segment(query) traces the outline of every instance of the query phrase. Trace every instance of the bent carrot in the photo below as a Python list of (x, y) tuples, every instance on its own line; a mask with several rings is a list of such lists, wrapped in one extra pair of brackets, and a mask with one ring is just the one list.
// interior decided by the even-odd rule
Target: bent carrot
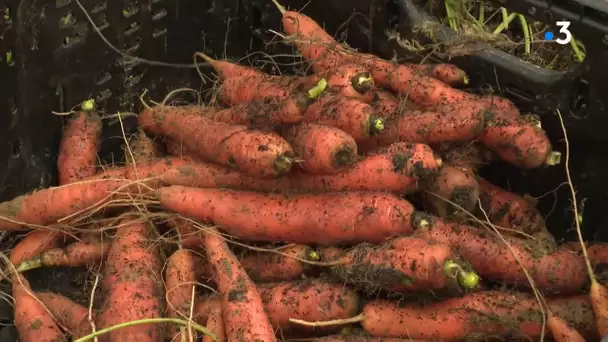
[(233, 126), (213, 121), (202, 116), (194, 115), (182, 111), (177, 107), (161, 107), (144, 110), (138, 117), (139, 124), (148, 132), (157, 136), (167, 136), (181, 142), (189, 149), (195, 151), (202, 157), (211, 161), (233, 168), (237, 168), (244, 173), (259, 177), (269, 177), (281, 175), (288, 172), (292, 165), (291, 157), (293, 153), (288, 143), (275, 133), (249, 130), (244, 126)]
[(64, 296), (50, 292), (36, 292), (35, 295), (44, 305), (61, 326), (66, 327), (70, 334), (74, 340), (87, 335), (92, 332), (91, 324), (88, 319), (88, 309), (81, 305)]
[(334, 174), (339, 173), (348, 169), (356, 162), (358, 158), (356, 141), (352, 137), (343, 131), (334, 127), (310, 123), (303, 123), (284, 129), (282, 135), (292, 147), (296, 155), (303, 160), (299, 165), (303, 170), (313, 174)]
[(375, 115), (373, 108), (368, 104), (359, 100), (340, 96), (333, 94), (326, 94), (310, 105), (304, 114), (304, 121), (336, 127), (351, 135), (357, 141), (363, 140), (373, 136), (384, 130), (384, 120)]
[(215, 272), (215, 279), (221, 297), (225, 332), (227, 341), (277, 341), (271, 324), (265, 311), (260, 294), (256, 286), (248, 276), (221, 236), (216, 232), (202, 232), (207, 257)]
[(479, 138), (480, 141), (497, 154), (504, 160), (516, 166), (527, 169), (539, 167), (543, 165), (553, 165), (558, 162), (555, 160), (556, 154), (553, 153), (551, 144), (545, 132), (527, 117), (508, 118), (499, 116), (495, 116), (486, 121), (486, 128)]
[(394, 234), (406, 234), (412, 231), (411, 221), (412, 205), (408, 202), (390, 194), (371, 192), (356, 192), (291, 195), (268, 194), (224, 189), (202, 189), (179, 186), (170, 186), (158, 189), (158, 199), (164, 208), (196, 219), (213, 221), (231, 235), (251, 241), (279, 241), (304, 244), (312, 243), (321, 244), (366, 242), (377, 243)]
[[(466, 166), (444, 165), (436, 175), (430, 177), (426, 180), (424, 188), (432, 193), (423, 195), (425, 204), (430, 208), (439, 216), (444, 218), (464, 215), (464, 213), (472, 213), (477, 206), (480, 192), (480, 186), (477, 180), (476, 174), (474, 169)], [(447, 203), (446, 199), (451, 201)]]
[[(97, 320), (98, 328), (105, 328), (118, 324), (148, 318), (161, 318), (164, 311), (164, 307), (162, 279), (162, 262), (157, 243), (158, 234), (155, 228), (146, 222), (139, 222), (132, 218), (127, 218), (121, 222), (111, 245), (106, 262), (105, 273), (101, 282), (101, 287), (105, 292), (105, 297)], [(152, 342), (161, 341), (163, 337), (162, 326), (158, 324), (135, 325), (112, 331), (103, 336), (103, 340), (113, 342)]]
[[(583, 258), (565, 248), (559, 248), (549, 254), (538, 250), (536, 241), (531, 241), (503, 235), (503, 240), (510, 244), (510, 248), (490, 231), (446, 221), (420, 212), (415, 212), (413, 220), (415, 225), (419, 228), (414, 235), (451, 245), (458, 254), (471, 263), (472, 267), (481, 277), (501, 281), (508, 284), (517, 284), (523, 286), (529, 286), (529, 282), (521, 267), (525, 267), (538, 289), (563, 294), (570, 294), (579, 292), (586, 282), (586, 270)], [(562, 271), (568, 269), (567, 274)]]
[(328, 255), (321, 250), (325, 261), (335, 262), (337, 264), (330, 267), (331, 273), (338, 280), (361, 287), (369, 293), (375, 293), (381, 290), (385, 290), (393, 292), (402, 292), (426, 290), (455, 290), (460, 293), (460, 287), (469, 289), (478, 287), (479, 278), (460, 257), (453, 253), (449, 245), (431, 242), (423, 239), (412, 237), (398, 237), (382, 245), (373, 246), (368, 244), (361, 244), (351, 249), (336, 253), (331, 246)]
[(69, 120), (64, 128), (59, 147), (59, 151), (57, 160), (59, 185), (69, 184), (95, 174), (97, 163), (97, 155), (101, 142), (101, 136), (102, 126), (101, 119), (95, 110), (85, 112), (76, 112)]
[(22, 342), (68, 342), (67, 338), (57, 325), (52, 316), (42, 304), (34, 297), (28, 281), (21, 275), (17, 273), (12, 285), (12, 293), (14, 301), (14, 323), (19, 334), (19, 340)]
[[(192, 251), (185, 249), (178, 249), (168, 258), (165, 273), (165, 278), (166, 296), (165, 294), (167, 313), (168, 317), (173, 318), (188, 319), (194, 303), (195, 287), (195, 283), (197, 279), (195, 262), (199, 260)], [(196, 332), (192, 331), (181, 331), (175, 325), (168, 328), (167, 337), (172, 340), (181, 341), (189, 336), (196, 336)]]
[(452, 64), (441, 63), (437, 64), (403, 64), (406, 66), (418, 72), (424, 76), (429, 76), (439, 80), (447, 84), (454, 85), (467, 84), (469, 83), (469, 79), (465, 71)]

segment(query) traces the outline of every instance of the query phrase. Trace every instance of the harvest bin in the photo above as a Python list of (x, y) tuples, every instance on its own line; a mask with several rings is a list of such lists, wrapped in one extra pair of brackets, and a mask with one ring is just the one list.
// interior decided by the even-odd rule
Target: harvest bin
[[(260, 51), (273, 55), (290, 53), (292, 48), (278, 42), (271, 30), (281, 31), (280, 14), (270, 0), (152, 0), (144, 1), (98, 0), (81, 2), (89, 14), (88, 18), (75, 0), (38, 1), (28, 0), (3, 0), (0, 22), (0, 137), (0, 165), (6, 165), (0, 175), (0, 198), (6, 200), (35, 189), (56, 184), (56, 159), (63, 118), (50, 112), (66, 112), (88, 98), (94, 98), (101, 109), (108, 113), (140, 111), (141, 105), (138, 96), (146, 90), (146, 98), (160, 101), (169, 90), (184, 87), (201, 88), (200, 78), (192, 67), (165, 67), (129, 60), (110, 47), (88, 21), (93, 21), (101, 32), (118, 50), (145, 59), (172, 63), (191, 64), (193, 52), (202, 51), (213, 57), (237, 60), (247, 56), (243, 62), (260, 66)], [(553, 108), (560, 106), (570, 133), (571, 155), (570, 166), (579, 201), (584, 203), (583, 231), (587, 240), (606, 240), (608, 234), (601, 229), (608, 221), (604, 208), (608, 200), (608, 183), (604, 181), (608, 164), (608, 156), (603, 149), (607, 139), (608, 104), (599, 94), (607, 89), (608, 74), (605, 62), (608, 52), (608, 9), (571, 1), (561, 1), (551, 8), (547, 1), (500, 1), (504, 6), (551, 21), (566, 19), (573, 22), (572, 30), (588, 47), (587, 61), (576, 70), (551, 76), (514, 58), (489, 59), (479, 55), (451, 60), (468, 71), (473, 82), (468, 86), (473, 90), (488, 84), (497, 90), (504, 81), (509, 85), (505, 94), (522, 106), (522, 110), (539, 113), (556, 149), (564, 153), (563, 135)], [(282, 4), (293, 9), (304, 8), (303, 12), (324, 24), (328, 31), (354, 48), (390, 59), (395, 56), (414, 58), (386, 36), (389, 31), (398, 31), (403, 36), (411, 36), (411, 25), (417, 16), (404, 0), (282, 0)], [(574, 238), (569, 192), (566, 186), (560, 186), (565, 180), (564, 165), (522, 173), (504, 164), (483, 171), (484, 176), (515, 191), (541, 197), (538, 208), (546, 215), (550, 229), (557, 237), (570, 240)], [(33, 270), (30, 278), (35, 289), (49, 288), (69, 295), (71, 285), (82, 288), (67, 272)], [(122, 139), (119, 125), (104, 126), (104, 139), (101, 154), (105, 161), (120, 158)], [(0, 309), (0, 320), (12, 321), (12, 309), (6, 305)], [(15, 332), (6, 328), (0, 335), (1, 342), (15, 340), (8, 335)], [(133, 118), (125, 120), (127, 133), (134, 130)], [(202, 71), (210, 74), (210, 69), (203, 66)]]

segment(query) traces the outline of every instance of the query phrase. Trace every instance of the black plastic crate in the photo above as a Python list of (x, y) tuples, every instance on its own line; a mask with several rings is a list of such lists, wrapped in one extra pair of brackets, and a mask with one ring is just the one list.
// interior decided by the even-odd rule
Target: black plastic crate
[[(109, 113), (140, 111), (139, 95), (146, 91), (149, 98), (159, 101), (172, 89), (187, 87), (201, 90), (201, 81), (193, 67), (166, 67), (134, 62), (111, 49), (101, 38), (75, 0), (36, 1), (32, 0), (3, 0), (0, 22), (0, 137), (0, 165), (6, 165), (0, 176), (0, 199), (6, 200), (40, 187), (47, 187), (55, 183), (57, 153), (63, 118), (50, 111), (65, 112), (88, 98), (94, 98), (101, 109)], [(467, 70), (472, 78), (471, 90), (480, 89), (485, 83), (497, 89), (496, 81), (507, 86), (505, 94), (527, 110), (539, 112), (557, 150), (564, 152), (561, 129), (551, 109), (562, 108), (571, 137), (571, 168), (580, 201), (584, 202), (583, 230), (587, 239), (606, 241), (608, 236), (601, 228), (608, 223), (608, 215), (604, 215), (604, 203), (608, 203), (608, 188), (604, 179), (608, 165), (608, 158), (603, 150), (608, 120), (602, 92), (608, 79), (607, 67), (603, 63), (608, 55), (608, 8), (592, 1), (499, 1), (512, 10), (549, 21), (564, 18), (572, 21), (572, 31), (587, 45), (586, 63), (571, 73), (554, 73), (538, 70), (511, 56), (485, 53), (451, 60)], [(81, 2), (100, 31), (117, 49), (141, 58), (172, 63), (191, 64), (193, 51), (202, 51), (213, 56), (263, 65), (259, 51), (272, 55), (293, 53), (292, 47), (281, 44), (269, 30), (281, 31), (280, 13), (270, 0), (146, 0), (98, 0)], [(416, 14), (406, 0), (281, 0), (285, 6), (302, 11), (324, 25), (328, 31), (358, 50), (373, 53), (385, 58), (402, 57), (415, 58), (388, 38), (387, 31), (399, 31), (403, 36), (411, 35), (411, 25), (421, 13)], [(566, 180), (562, 166), (524, 172), (499, 164), (495, 169), (485, 170), (484, 176), (520, 192), (542, 197), (538, 207), (548, 216), (548, 226), (557, 237), (574, 238), (569, 193), (566, 186), (557, 187)], [(109, 160), (117, 156), (123, 142), (118, 125), (104, 127), (104, 138), (101, 155)], [(126, 120), (126, 130), (134, 130), (133, 118)], [(272, 65), (266, 63), (265, 70), (275, 71)], [(572, 119), (571, 110), (581, 119)], [(210, 74), (210, 69), (203, 66), (202, 71)]]

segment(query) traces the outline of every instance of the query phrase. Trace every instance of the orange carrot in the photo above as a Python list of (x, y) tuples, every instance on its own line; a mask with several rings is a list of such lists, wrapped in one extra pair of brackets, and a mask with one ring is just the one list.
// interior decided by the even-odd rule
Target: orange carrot
[(168, 171), (161, 177), (164, 182), (173, 185), (210, 188), (219, 187), (270, 192), (314, 193), (323, 192), (350, 191), (383, 191), (401, 193), (410, 193), (418, 189), (418, 185), (421, 180), (437, 171), (441, 165), (441, 159), (436, 156), (428, 145), (421, 144), (397, 143), (378, 150), (356, 163), (350, 170), (334, 175), (313, 175), (303, 172), (295, 172), (274, 180), (256, 179), (244, 175), (236, 171), (229, 170), (212, 164), (196, 162), (176, 167)]
[(284, 7), (279, 4), (278, 0), (272, 0), (281, 13), (283, 29), (294, 41), (300, 54), (312, 65), (313, 69), (317, 73), (334, 69), (344, 63), (345, 59), (342, 53), (346, 49), (337, 42), (317, 23), (311, 18), (301, 13), (294, 11), (287, 11)]
[[(504, 242), (489, 231), (477, 228), (446, 221), (417, 211), (413, 217), (414, 226), (419, 228), (416, 232), (416, 236), (451, 245), (458, 254), (471, 263), (472, 267), (483, 278), (501, 281), (508, 284), (529, 285), (528, 279), (521, 269), (520, 263), (526, 268), (538, 289), (565, 294), (577, 293), (584, 285), (586, 281), (586, 270), (583, 258), (565, 248), (560, 248), (550, 253), (544, 253), (538, 250), (537, 241), (531, 241), (509, 236), (503, 236), (511, 248), (507, 247)], [(568, 269), (567, 274), (562, 271)]]
[(535, 168), (545, 165), (554, 165), (557, 161), (553, 160), (554, 155), (551, 150), (552, 146), (545, 132), (527, 117), (508, 118), (499, 116), (496, 116), (486, 121), (486, 127), (483, 133), (479, 136), (480, 141), (506, 161), (521, 168)]
[(77, 112), (69, 120), (67, 124), (64, 128), (57, 160), (59, 184), (63, 185), (71, 183), (96, 174), (97, 158), (97, 154), (101, 141), (102, 124), (99, 115), (93, 111), (89, 112)]
[(447, 164), (470, 168), (476, 170), (489, 163), (492, 159), (489, 151), (481, 144), (477, 142), (464, 142), (460, 143), (455, 143), (441, 144), (437, 146), (432, 146), (433, 150), (437, 151), (437, 152)]
[(412, 237), (398, 237), (382, 245), (361, 244), (349, 250), (344, 250), (336, 256), (333, 247), (328, 256), (322, 252), (324, 261), (336, 261), (336, 265), (330, 267), (331, 273), (337, 280), (356, 285), (364, 289), (369, 293), (375, 293), (381, 290), (406, 293), (413, 290), (442, 290), (446, 289), (459, 291), (460, 287), (469, 289), (478, 287), (479, 277), (471, 271), (463, 260), (453, 253), (449, 245), (431, 242), (423, 239)]
[[(518, 195), (512, 192), (508, 191), (485, 180), (480, 178), (478, 180), (480, 187), (480, 196), (481, 206), (489, 218), (490, 222), (501, 227), (514, 229), (521, 232), (531, 235), (547, 232), (544, 219), (538, 210), (529, 201)], [(485, 217), (482, 212), (479, 216)], [(547, 233), (542, 235), (551, 235)]]
[(304, 340), (307, 342), (415, 342), (417, 341), (407, 338), (402, 339), (400, 338), (389, 338), (369, 336), (357, 335), (350, 335), (337, 334), (333, 335), (329, 335), (324, 337)]
[(364, 140), (381, 132), (384, 128), (384, 120), (375, 115), (373, 108), (368, 104), (359, 100), (340, 96), (333, 94), (328, 94), (323, 96), (309, 106), (304, 115), (304, 121), (336, 127), (351, 135), (357, 141)]
[(168, 154), (173, 156), (180, 157), (185, 157), (199, 161), (203, 160), (197, 154), (197, 153), (187, 148), (181, 141), (177, 141), (172, 139), (164, 139), (165, 147)]
[(145, 162), (152, 159), (163, 156), (163, 152), (160, 145), (149, 137), (145, 135), (145, 132), (140, 128), (138, 132), (134, 137), (130, 139), (129, 144), (130, 153), (125, 147), (125, 155), (127, 160), (131, 163), (136, 163)]
[(207, 55), (201, 52), (197, 52), (194, 54), (195, 60), (197, 57), (201, 58), (211, 65), (213, 69), (217, 72), (220, 79), (223, 80), (235, 77), (244, 76), (256, 76), (263, 75), (263, 72), (259, 70), (254, 68), (241, 65), (224, 60), (218, 60), (214, 59)]
[(599, 333), (602, 338), (608, 336), (608, 291), (605, 286), (597, 282), (594, 278), (591, 282), (590, 292), (589, 294), (595, 315), (596, 324)]
[(307, 90), (313, 87), (321, 78), (325, 78), (327, 82), (327, 90), (336, 93), (342, 96), (354, 98), (364, 102), (371, 102), (375, 94), (375, 84), (371, 73), (361, 65), (353, 63), (347, 63), (334, 70), (327, 72), (318, 74), (313, 79), (313, 83), (308, 85)]
[[(190, 311), (194, 305), (193, 300), (195, 284), (197, 280), (195, 263), (198, 259), (192, 250), (184, 249), (178, 249), (169, 257), (165, 271), (165, 278), (167, 309), (167, 313), (168, 317), (186, 319), (190, 317)], [(190, 336), (196, 336), (196, 332), (192, 331), (181, 331), (175, 326), (170, 326), (167, 333), (167, 338), (172, 340), (179, 341), (186, 339)]]
[[(282, 90), (286, 95), (282, 97), (273, 95), (260, 99), (254, 99), (250, 101), (242, 103), (238, 103), (224, 109), (210, 113), (206, 117), (218, 122), (234, 125), (244, 125), (253, 128), (265, 128), (279, 125), (296, 123), (302, 120), (302, 115), (304, 111), (308, 106), (307, 99), (299, 95), (289, 95)], [(256, 96), (261, 95), (256, 88)], [(235, 83), (240, 79), (233, 79)], [(228, 82), (225, 87), (228, 87)]]
[(302, 123), (285, 129), (282, 135), (292, 147), (296, 155), (303, 160), (299, 165), (304, 170), (310, 173), (317, 174), (335, 174), (348, 170), (358, 159), (356, 142), (352, 137), (343, 131), (334, 127), (310, 123)]
[(577, 330), (569, 326), (569, 324), (559, 317), (554, 315), (549, 311), (546, 324), (549, 331), (550, 331), (556, 342), (584, 342), (585, 340)]
[(92, 332), (91, 324), (88, 319), (89, 312), (87, 308), (79, 304), (64, 296), (50, 292), (36, 292), (35, 295), (46, 307), (61, 326), (66, 327), (74, 340), (87, 335)]
[[(348, 318), (356, 314), (359, 309), (359, 297), (355, 291), (341, 284), (334, 284), (315, 279), (292, 282), (272, 283), (258, 285), (265, 309), (274, 328), (286, 332), (299, 327), (290, 323), (288, 319), (293, 318), (315, 321), (330, 319)], [(335, 330), (331, 328), (319, 328), (314, 330), (325, 332)]]
[(34, 297), (30, 286), (27, 280), (22, 275), (17, 275), (14, 279), (12, 286), (12, 293), (14, 301), (14, 323), (19, 334), (19, 342), (68, 342), (67, 338), (56, 324), (52, 316), (42, 304)]
[(441, 63), (439, 64), (403, 64), (406, 66), (418, 72), (422, 75), (432, 77), (448, 84), (453, 85), (468, 84), (469, 82), (468, 76), (467, 76), (465, 71), (452, 64), (447, 64)]
[(264, 309), (261, 296), (257, 288), (240, 265), (236, 257), (230, 250), (226, 242), (216, 232), (202, 232), (207, 257), (215, 272), (215, 280), (221, 295), (224, 324), (227, 341), (277, 341), (272, 326)]
[(213, 121), (207, 118), (182, 112), (178, 107), (164, 107), (160, 106), (146, 110), (138, 116), (139, 124), (148, 132), (157, 136), (167, 136), (175, 140), (180, 141), (189, 149), (197, 152), (201, 157), (217, 163), (238, 169), (247, 174), (258, 177), (268, 177), (281, 175), (289, 171), (292, 165), (291, 157), (293, 153), (288, 143), (275, 133), (249, 130), (244, 126), (233, 126)]
[[(157, 243), (158, 235), (154, 227), (146, 223), (138, 222), (134, 219), (129, 218), (122, 221), (113, 240), (106, 262), (105, 273), (100, 287), (105, 291), (105, 295), (100, 314), (97, 318), (97, 328), (106, 328), (120, 323), (149, 318), (161, 318), (164, 311), (164, 307), (162, 279), (162, 268), (163, 262), (160, 257)], [(142, 324), (123, 328), (110, 332), (104, 336), (104, 340), (130, 342), (159, 341), (163, 339), (162, 326), (158, 324)]]
[[(210, 331), (214, 334), (216, 338), (215, 342), (222, 342), (226, 341), (226, 336), (223, 316), (222, 309), (221, 305), (217, 305), (212, 308), (208, 314), (208, 317), (204, 325)], [(203, 342), (211, 342), (214, 340), (208, 335), (204, 335), (202, 341)]]
[(473, 141), (483, 132), (485, 108), (472, 102), (463, 102), (443, 107), (441, 111), (427, 111), (419, 110), (407, 112), (393, 118), (386, 123), (386, 128), (375, 136), (362, 143), (362, 149), (367, 150), (374, 147), (387, 145), (399, 141), (435, 144), (450, 142)]
[[(359, 319), (365, 330), (372, 335), (383, 337), (398, 337), (429, 340), (457, 340), (480, 335), (490, 335), (497, 338), (506, 338), (511, 339), (519, 337), (539, 338), (542, 328), (542, 314), (535, 297), (527, 294), (493, 291), (487, 291), (468, 294), (460, 298), (455, 298), (425, 305), (409, 304), (404, 305), (396, 301), (374, 301), (366, 304)], [(550, 301), (551, 308), (555, 315), (563, 319), (576, 328), (581, 328), (586, 326), (593, 317), (588, 314), (582, 314), (584, 309), (577, 297), (569, 300), (570, 304), (563, 310), (556, 310)], [(577, 309), (576, 313), (571, 310)]]
[(310, 247), (305, 245), (291, 245), (280, 249), (276, 252), (251, 252), (246, 254), (241, 258), (240, 262), (243, 268), (246, 269), (251, 279), (257, 282), (287, 281), (300, 279), (310, 265), (305, 261), (319, 261), (320, 257), (319, 253)]
[(191, 248), (201, 246), (202, 241), (199, 230), (192, 222), (185, 219), (180, 218), (176, 218), (167, 222), (168, 226), (172, 228), (177, 234), (178, 239), (178, 243), (184, 248)]
[(374, 192), (355, 192), (293, 195), (265, 194), (253, 192), (222, 189), (202, 189), (179, 186), (171, 186), (158, 189), (158, 197), (162, 206), (169, 210), (198, 219), (212, 221), (233, 236), (254, 241), (280, 241), (303, 244), (314, 243), (320, 244), (368, 242), (377, 243), (394, 234), (406, 234), (412, 231), (411, 220), (412, 204), (394, 195)]
[(371, 104), (375, 111), (377, 115), (383, 118), (391, 118), (399, 115), (400, 101), (391, 93), (385, 90), (377, 90), (373, 101)]
[[(479, 198), (480, 188), (474, 168), (465, 166), (445, 165), (439, 170), (437, 175), (428, 178), (424, 187), (429, 193), (424, 194), (424, 202), (435, 213), (441, 217), (461, 216), (472, 211), (477, 207)], [(447, 202), (446, 199), (457, 205)]]
[(19, 265), (25, 261), (35, 258), (39, 255), (44, 252), (60, 246), (62, 241), (65, 237), (64, 233), (58, 231), (46, 230), (40, 230), (36, 231), (32, 231), (26, 236), (11, 250), (10, 259), (15, 267), (19, 268)]
[(96, 243), (80, 242), (70, 243), (67, 247), (59, 248), (54, 248), (43, 251), (29, 259), (22, 261), (17, 267), (18, 271), (23, 271), (40, 267), (61, 266), (69, 266), (73, 267), (87, 265), (104, 260), (109, 248), (109, 243), (102, 241)]

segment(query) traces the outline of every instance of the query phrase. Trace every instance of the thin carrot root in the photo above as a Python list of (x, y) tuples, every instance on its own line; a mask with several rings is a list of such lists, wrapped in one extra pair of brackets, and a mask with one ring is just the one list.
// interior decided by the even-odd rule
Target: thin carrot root
[(24, 260), (16, 266), (18, 272), (23, 272), (40, 267), (61, 266), (69, 266), (73, 267), (86, 265), (104, 260), (110, 246), (108, 242), (91, 243), (81, 242), (75, 242), (64, 248), (55, 248), (47, 250), (32, 259)]

